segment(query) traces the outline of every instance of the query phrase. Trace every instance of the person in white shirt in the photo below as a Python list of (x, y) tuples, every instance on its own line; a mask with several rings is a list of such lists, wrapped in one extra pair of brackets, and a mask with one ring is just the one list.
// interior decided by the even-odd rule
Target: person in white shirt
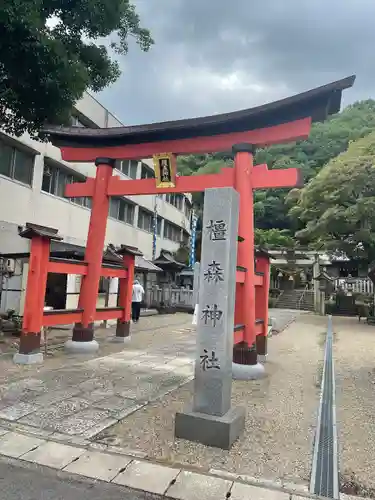
[(138, 280), (134, 280), (133, 286), (132, 297), (132, 320), (135, 324), (139, 321), (142, 299), (143, 301), (144, 290), (142, 286)]

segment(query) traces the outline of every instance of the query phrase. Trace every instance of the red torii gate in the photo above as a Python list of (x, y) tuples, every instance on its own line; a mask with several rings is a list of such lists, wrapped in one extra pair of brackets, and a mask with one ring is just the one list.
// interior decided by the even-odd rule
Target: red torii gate
[[(241, 326), (235, 329), (235, 342), (239, 347), (236, 361), (248, 364), (254, 364), (254, 347), (257, 334), (263, 336), (263, 341), (258, 343), (258, 354), (266, 354), (265, 340), (267, 333), (268, 295), (269, 279), (255, 274), (253, 192), (257, 189), (280, 188), (300, 186), (302, 181), (299, 169), (268, 170), (267, 165), (252, 166), (255, 148), (278, 143), (294, 141), (308, 138), (312, 121), (325, 119), (327, 115), (339, 111), (342, 91), (353, 85), (355, 76), (344, 79), (277, 102), (238, 112), (202, 118), (131, 127), (121, 127), (109, 129), (96, 129), (51, 127), (46, 130), (52, 143), (60, 148), (63, 160), (74, 162), (95, 162), (97, 169), (95, 178), (88, 178), (86, 182), (67, 185), (65, 195), (69, 197), (92, 197), (92, 206), (85, 258), (85, 264), (78, 306), (80, 315), (72, 313), (76, 323), (73, 332), (72, 342), (92, 342), (94, 338), (93, 324), (97, 316), (96, 303), (99, 280), (103, 274), (102, 259), (110, 197), (128, 195), (197, 192), (208, 188), (232, 187), (240, 193), (239, 239), (237, 265), (237, 283), (236, 310), (236, 322)], [(176, 177), (173, 187), (158, 187), (154, 179), (124, 180), (112, 174), (116, 159), (141, 159), (168, 152), (176, 168), (176, 155), (209, 153), (232, 150), (235, 156), (235, 168), (223, 168), (219, 174), (183, 177)], [(129, 335), (130, 313), (129, 306), (131, 298), (129, 273), (125, 273), (127, 277), (120, 289), (119, 307), (117, 333), (121, 338)], [(257, 326), (255, 312), (255, 286), (263, 285), (265, 291), (260, 307), (265, 322)], [(23, 326), (20, 347), (20, 352), (28, 355), (27, 335), (39, 333), (31, 330), (27, 321)], [(32, 314), (42, 318), (41, 301), (30, 311), (27, 299), (25, 305), (25, 319)], [(41, 292), (33, 279), (28, 283), (27, 297)], [(46, 322), (42, 319), (33, 329), (41, 327)]]

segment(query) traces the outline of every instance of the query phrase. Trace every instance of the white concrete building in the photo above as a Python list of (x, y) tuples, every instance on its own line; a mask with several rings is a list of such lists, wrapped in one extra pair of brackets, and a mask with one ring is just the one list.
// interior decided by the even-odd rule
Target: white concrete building
[[(75, 181), (82, 181), (88, 176), (95, 176), (95, 164), (73, 164), (62, 161), (60, 150), (49, 143), (42, 143), (32, 140), (26, 135), (16, 139), (0, 132), (0, 254), (21, 253), (29, 251), (29, 241), (18, 236), (18, 228), (28, 222), (56, 228), (66, 243), (85, 247), (87, 237), (90, 213), (90, 199), (65, 199), (64, 194), (65, 184)], [(190, 230), (191, 195), (168, 195), (133, 196), (111, 199), (106, 236), (106, 244), (112, 243), (116, 246), (123, 244), (134, 246), (143, 252), (145, 259), (152, 260), (153, 238), (153, 215), (156, 202), (158, 217), (156, 245), (156, 256), (162, 250), (177, 251), (181, 241), (188, 241)], [(89, 94), (85, 94), (74, 109), (74, 125), (89, 127), (114, 127), (123, 125), (120, 121)], [(153, 168), (152, 159), (137, 161), (118, 161), (116, 174), (125, 178), (138, 179), (153, 176)], [(15, 283), (12, 279), (13, 298), (8, 294), (8, 307), (15, 305)], [(0, 310), (4, 308), (0, 302)]]

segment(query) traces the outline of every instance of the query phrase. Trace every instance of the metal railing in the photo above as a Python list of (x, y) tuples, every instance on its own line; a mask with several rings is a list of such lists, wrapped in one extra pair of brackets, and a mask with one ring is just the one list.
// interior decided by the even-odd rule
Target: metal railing
[(163, 305), (166, 306), (179, 307), (194, 308), (193, 299), (193, 290), (182, 288), (163, 287), (155, 286), (150, 289), (146, 290), (144, 303), (150, 308), (157, 308)]
[(307, 283), (298, 301), (297, 305), (297, 309), (299, 310), (301, 309), (301, 305), (302, 301), (304, 298), (309, 288), (309, 286)]

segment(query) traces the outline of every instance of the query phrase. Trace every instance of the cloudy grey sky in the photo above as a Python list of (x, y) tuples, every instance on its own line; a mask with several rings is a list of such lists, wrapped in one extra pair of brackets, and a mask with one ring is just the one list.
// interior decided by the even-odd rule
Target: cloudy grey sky
[(155, 42), (149, 53), (143, 53), (137, 46), (132, 46), (127, 56), (120, 59), (122, 76), (114, 85), (99, 94), (98, 99), (127, 125), (199, 116), (242, 109), (291, 95), (357, 73), (357, 80), (353, 89), (345, 92), (344, 104), (375, 96), (375, 0), (133, 0), (144, 26), (150, 29)]

